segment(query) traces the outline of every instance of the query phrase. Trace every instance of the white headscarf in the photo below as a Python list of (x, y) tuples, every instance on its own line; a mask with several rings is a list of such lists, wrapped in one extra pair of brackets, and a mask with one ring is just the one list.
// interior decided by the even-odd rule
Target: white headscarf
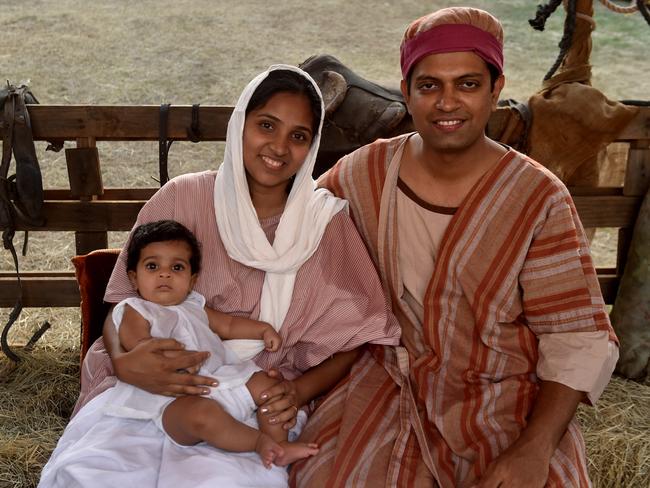
[[(273, 65), (250, 82), (241, 94), (229, 121), (223, 162), (216, 177), (214, 203), (219, 234), (230, 257), (243, 264), (266, 272), (261, 295), (259, 320), (270, 323), (277, 331), (281, 328), (291, 302), (296, 274), (303, 263), (309, 259), (318, 247), (324, 232), (332, 217), (347, 206), (347, 202), (335, 197), (325, 189), (316, 189), (316, 183), (311, 177), (317, 154), (323, 122), (324, 110), (321, 92), (312, 78), (299, 68), (287, 65)], [(260, 224), (251, 200), (243, 160), (243, 131), (248, 103), (259, 84), (274, 70), (288, 70), (298, 73), (313, 85), (321, 100), (321, 119), (319, 123), (318, 133), (314, 135), (310, 150), (303, 164), (297, 173), (276, 231), (273, 245), (270, 244)], [(243, 359), (250, 359), (265, 348), (263, 342), (256, 340), (231, 340), (225, 342)]]

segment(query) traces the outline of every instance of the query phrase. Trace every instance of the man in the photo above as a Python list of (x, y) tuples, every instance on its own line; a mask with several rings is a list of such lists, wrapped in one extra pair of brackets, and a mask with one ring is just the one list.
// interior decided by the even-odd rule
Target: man
[(499, 22), (487, 12), (469, 8), (447, 8), (416, 20), (408, 27), (401, 45), (402, 90), (417, 132), (366, 146), (344, 158), (321, 179), (321, 184), (349, 200), (353, 218), (381, 274), (385, 291), (402, 326), (402, 348), (372, 347), (354, 367), (348, 380), (333, 391), (313, 415), (301, 439), (320, 444), (320, 455), (295, 465), (291, 482), (299, 486), (392, 486), (493, 487), (590, 486), (586, 465), (583, 440), (574, 415), (580, 401), (595, 401), (606, 385), (618, 356), (616, 340), (607, 316), (581, 224), (568, 191), (558, 179), (536, 162), (487, 138), (485, 128), (503, 85), (503, 33)]

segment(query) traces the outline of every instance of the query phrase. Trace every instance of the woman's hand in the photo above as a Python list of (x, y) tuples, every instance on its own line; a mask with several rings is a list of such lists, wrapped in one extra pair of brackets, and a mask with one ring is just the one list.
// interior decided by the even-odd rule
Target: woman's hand
[(209, 393), (209, 387), (218, 385), (215, 379), (195, 374), (201, 365), (209, 356), (209, 352), (185, 350), (183, 344), (173, 339), (162, 339), (152, 338), (141, 342), (129, 352), (114, 352), (112, 360), (116, 375), (121, 380), (152, 393), (170, 396), (195, 395), (204, 395)]
[(298, 391), (294, 381), (285, 380), (280, 372), (275, 369), (271, 369), (266, 372), (271, 377), (278, 378), (279, 382), (261, 393), (260, 398), (264, 403), (258, 408), (263, 415), (269, 416), (269, 423), (274, 424), (281, 424), (285, 430), (290, 430), (296, 423), (296, 417), (299, 409), (302, 405), (299, 399)]

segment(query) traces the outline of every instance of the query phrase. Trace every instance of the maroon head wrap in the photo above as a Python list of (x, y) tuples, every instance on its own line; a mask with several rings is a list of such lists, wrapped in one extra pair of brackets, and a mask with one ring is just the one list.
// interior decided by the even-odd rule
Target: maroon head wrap
[(443, 24), (419, 33), (412, 38), (403, 42), (400, 51), (400, 60), (403, 79), (406, 79), (413, 66), (424, 57), (431, 54), (467, 51), (472, 51), (488, 63), (496, 67), (501, 75), (503, 71), (503, 45), (495, 36), (488, 32), (472, 25), (466, 24)]

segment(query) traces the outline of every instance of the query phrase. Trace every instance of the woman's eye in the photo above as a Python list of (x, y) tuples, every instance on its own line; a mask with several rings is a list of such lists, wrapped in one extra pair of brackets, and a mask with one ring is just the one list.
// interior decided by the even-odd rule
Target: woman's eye
[(264, 122), (260, 122), (259, 126), (264, 129), (266, 130), (270, 130), (274, 127), (273, 126), (270, 122), (266, 121), (262, 121)]
[(309, 139), (308, 137), (305, 133), (299, 132), (295, 133), (294, 133), (293, 137), (297, 140), (302, 142), (306, 142), (310, 140)]

